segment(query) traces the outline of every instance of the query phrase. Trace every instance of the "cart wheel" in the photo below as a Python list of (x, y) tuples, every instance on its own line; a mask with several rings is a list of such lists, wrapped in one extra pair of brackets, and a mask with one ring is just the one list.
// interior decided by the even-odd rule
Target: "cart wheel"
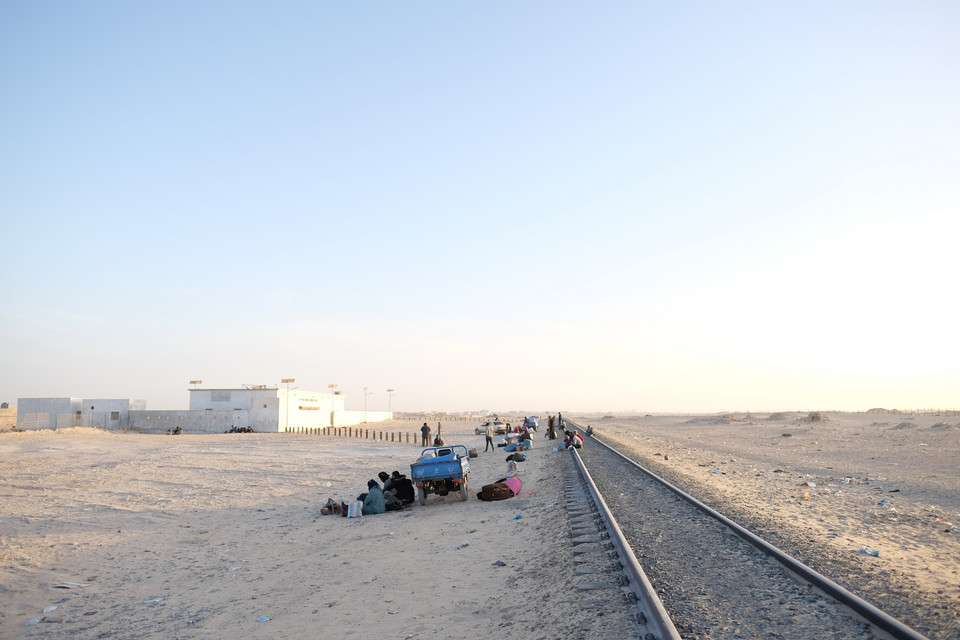
[(467, 478), (465, 476), (463, 480), (460, 484), (460, 497), (461, 501), (466, 501), (468, 494)]
[(426, 501), (426, 495), (424, 490), (421, 486), (417, 488), (418, 501), (421, 506), (425, 505)]

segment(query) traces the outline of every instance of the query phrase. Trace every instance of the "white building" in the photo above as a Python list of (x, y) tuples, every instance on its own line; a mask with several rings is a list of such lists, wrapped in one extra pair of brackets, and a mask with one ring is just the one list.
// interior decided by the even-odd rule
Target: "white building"
[(235, 427), (250, 428), (257, 432), (299, 432), (310, 429), (345, 426), (392, 419), (392, 412), (345, 410), (345, 397), (341, 392), (329, 393), (255, 385), (246, 385), (240, 388), (222, 389), (189, 389), (190, 396), (189, 409), (185, 411), (169, 410), (147, 411), (143, 400), (93, 400), (73, 398), (20, 398), (18, 402), (17, 429), (63, 428), (85, 426), (113, 429), (131, 429), (148, 433), (164, 433), (179, 426), (185, 433), (223, 433)]
[(144, 409), (146, 405), (145, 400), (113, 399), (94, 399), (64, 397), (60, 398), (18, 398), (17, 423), (18, 430), (25, 430), (76, 427), (94, 427), (106, 429), (121, 429), (130, 427), (130, 417), (132, 413)]

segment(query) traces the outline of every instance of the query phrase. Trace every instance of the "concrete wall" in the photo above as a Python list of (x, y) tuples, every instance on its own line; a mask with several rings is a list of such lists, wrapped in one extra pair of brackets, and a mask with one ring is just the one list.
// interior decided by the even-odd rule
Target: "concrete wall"
[(58, 398), (18, 398), (17, 425), (18, 430), (29, 430), (72, 427), (79, 423), (79, 418), (76, 418), (77, 412), (82, 410), (82, 398), (62, 397)]
[[(108, 429), (124, 429), (129, 427), (129, 416), (131, 400), (127, 399), (86, 399), (82, 400), (81, 414), (78, 426), (93, 427)], [(145, 405), (144, 400), (139, 402)]]
[(276, 416), (258, 412), (241, 410), (221, 411), (208, 410), (196, 411), (130, 411), (130, 427), (140, 432), (163, 434), (180, 426), (184, 433), (224, 433), (235, 427), (250, 427), (257, 432), (277, 432)]
[(131, 406), (145, 407), (145, 400), (113, 399), (61, 398), (20, 398), (18, 404), (22, 409), (17, 412), (17, 428), (22, 430), (37, 429), (81, 427), (90, 427), (106, 429), (124, 429), (129, 427), (129, 415)]

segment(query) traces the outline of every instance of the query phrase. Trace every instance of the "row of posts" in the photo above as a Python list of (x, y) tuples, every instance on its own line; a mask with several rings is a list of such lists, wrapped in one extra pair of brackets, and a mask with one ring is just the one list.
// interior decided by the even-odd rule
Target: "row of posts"
[(374, 440), (418, 444), (421, 434), (412, 434), (408, 432), (388, 432), (352, 427), (287, 427), (284, 432), (313, 435), (323, 435), (362, 439), (371, 439), (371, 433)]

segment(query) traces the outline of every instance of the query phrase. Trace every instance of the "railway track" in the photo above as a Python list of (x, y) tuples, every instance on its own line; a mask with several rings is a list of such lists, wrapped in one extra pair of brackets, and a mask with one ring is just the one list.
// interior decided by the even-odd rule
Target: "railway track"
[[(587, 569), (580, 587), (584, 592), (618, 586), (637, 625), (631, 637), (661, 640), (722, 638), (927, 640), (924, 636), (887, 615), (694, 499), (595, 438), (587, 438), (584, 448), (571, 454), (565, 487), (577, 572)], [(603, 577), (591, 577), (598, 570)]]

